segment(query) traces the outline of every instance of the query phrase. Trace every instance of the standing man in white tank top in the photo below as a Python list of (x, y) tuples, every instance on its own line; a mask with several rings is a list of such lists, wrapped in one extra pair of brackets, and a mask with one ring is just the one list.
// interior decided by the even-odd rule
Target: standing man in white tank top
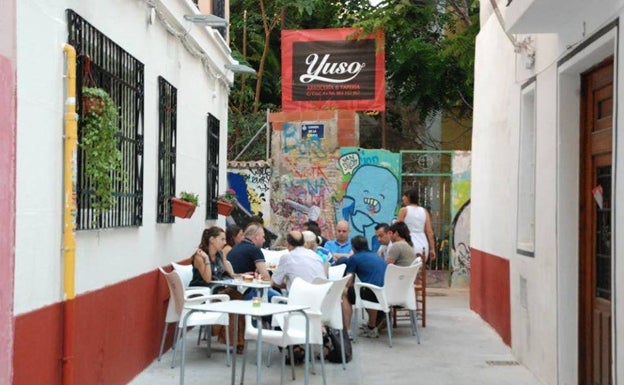
[(432, 260), (436, 258), (434, 239), (430, 215), (426, 209), (417, 204), (418, 198), (418, 193), (416, 189), (410, 189), (403, 194), (402, 199), (404, 206), (399, 210), (398, 217), (398, 221), (404, 222), (408, 227), (410, 231), (410, 235), (414, 246), (414, 250), (418, 255), (424, 253), (423, 257), (425, 261)]

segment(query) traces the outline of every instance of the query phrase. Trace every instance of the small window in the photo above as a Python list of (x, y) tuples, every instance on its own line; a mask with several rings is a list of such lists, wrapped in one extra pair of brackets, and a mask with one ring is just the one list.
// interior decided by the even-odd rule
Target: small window
[(157, 223), (174, 223), (174, 218), (171, 214), (170, 198), (175, 195), (176, 149), (177, 104), (177, 89), (167, 82), (163, 77), (158, 77), (159, 101), (159, 125), (158, 148), (158, 184), (157, 207)]
[(536, 106), (535, 81), (523, 88), (521, 100), (520, 133), (518, 169), (518, 202), (517, 225), (517, 251), (519, 254), (533, 257), (535, 249), (534, 247), (535, 235), (535, 186), (536, 164)]
[(207, 192), (206, 205), (207, 209), (206, 216), (207, 219), (217, 219), (217, 206), (216, 202), (219, 189), (219, 156), (220, 144), (219, 140), (220, 122), (217, 118), (210, 114), (207, 116)]

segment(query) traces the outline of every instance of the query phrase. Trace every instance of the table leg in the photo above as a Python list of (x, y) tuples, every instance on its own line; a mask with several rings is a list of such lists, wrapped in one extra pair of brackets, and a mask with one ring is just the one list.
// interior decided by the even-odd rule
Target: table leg
[(256, 319), (258, 331), (257, 348), (257, 385), (259, 385), (263, 382), (261, 381), (262, 359), (262, 332), (263, 326), (262, 317), (259, 317)]
[(185, 358), (185, 351), (186, 337), (187, 321), (189, 316), (194, 312), (193, 310), (189, 310), (185, 316), (184, 316), (182, 324), (182, 337), (181, 348), (182, 352), (181, 353), (180, 376), (180, 385), (184, 385), (184, 380)]
[[(239, 315), (238, 314), (234, 314), (234, 331), (233, 333), (234, 337), (234, 341), (232, 347), (234, 351), (233, 350), (232, 359), (232, 364), (231, 385), (235, 385), (236, 363), (236, 348), (238, 341), (238, 319)], [(225, 347), (228, 348), (229, 350), (229, 347)]]
[[(309, 330), (310, 326), (309, 321), (309, 317), (305, 311), (301, 310), (300, 313), (305, 317), (306, 323), (305, 349), (306, 355), (305, 359), (304, 378), (304, 384), (307, 385), (309, 384), (309, 361), (312, 356), (312, 352), (310, 351), (309, 336)], [(322, 349), (320, 354), (323, 354)]]

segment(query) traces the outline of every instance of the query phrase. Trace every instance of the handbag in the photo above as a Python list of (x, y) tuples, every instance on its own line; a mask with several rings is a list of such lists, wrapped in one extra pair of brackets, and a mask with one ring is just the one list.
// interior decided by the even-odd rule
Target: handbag
[(327, 327), (326, 332), (323, 338), (324, 342), (324, 347), (325, 359), (330, 362), (338, 363), (342, 363), (342, 358), (341, 347), (344, 346), (346, 362), (350, 362), (352, 358), (352, 350), (351, 341), (346, 330), (343, 330), (343, 339), (340, 338), (340, 330)]

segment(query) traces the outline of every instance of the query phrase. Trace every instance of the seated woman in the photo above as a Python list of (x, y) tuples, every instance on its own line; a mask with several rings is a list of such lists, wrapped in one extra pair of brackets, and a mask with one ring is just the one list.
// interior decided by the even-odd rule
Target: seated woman
[(226, 237), (226, 244), (223, 248), (222, 253), (225, 258), (227, 258), (227, 255), (234, 245), (241, 242), (244, 239), (243, 230), (241, 227), (236, 224), (232, 224), (227, 226), (225, 231)]
[(304, 242), (304, 247), (313, 251), (318, 255), (323, 265), (323, 268), (325, 272), (325, 278), (328, 274), (329, 262), (331, 258), (330, 254), (328, 250), (318, 245), (319, 239), (321, 238), (309, 230), (302, 231)]
[[(234, 278), (235, 275), (230, 265), (221, 251), (226, 243), (224, 230), (216, 225), (203, 231), (200, 244), (195, 254), (190, 258), (193, 266), (193, 277), (189, 286), (207, 286), (212, 288), (214, 294), (226, 294), (232, 299), (243, 299), (242, 294), (233, 287), (225, 287), (213, 282), (225, 279), (229, 277)], [(244, 317), (239, 317), (238, 334), (236, 343), (237, 345), (237, 353), (242, 355), (244, 344), (244, 330), (245, 322)], [(225, 329), (215, 324), (212, 331), (219, 336), (219, 341), (225, 343)], [(234, 342), (233, 327), (230, 327), (230, 340)], [(230, 325), (233, 325), (234, 316), (230, 315)]]

